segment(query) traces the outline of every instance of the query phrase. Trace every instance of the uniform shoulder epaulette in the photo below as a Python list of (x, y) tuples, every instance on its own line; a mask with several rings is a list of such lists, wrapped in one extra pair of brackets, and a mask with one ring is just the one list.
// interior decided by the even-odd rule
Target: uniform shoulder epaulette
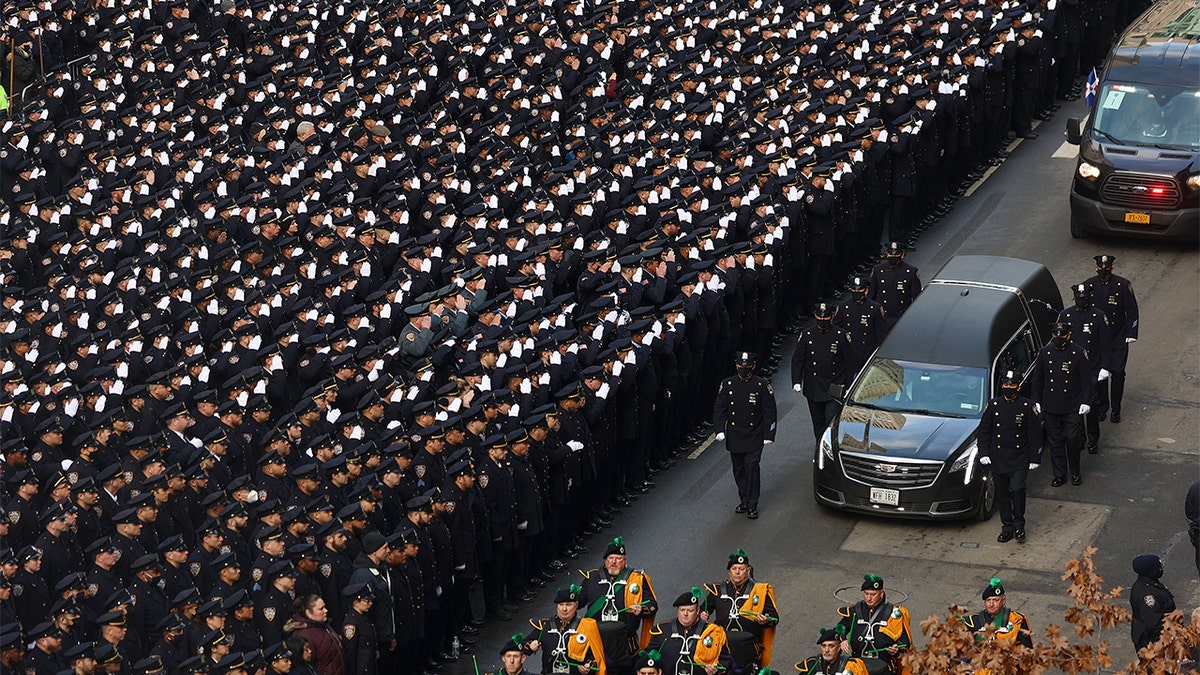
[(650, 629), (650, 634), (655, 635), (659, 635), (663, 633), (665, 625), (672, 623), (668, 621), (657, 624)]
[(844, 617), (850, 617), (853, 606), (843, 606), (838, 609), (839, 616)]
[(596, 570), (593, 570), (585, 571), (581, 569), (578, 570), (583, 579), (589, 579), (591, 573)]
[(716, 595), (719, 593), (719, 583), (713, 583), (711, 584), (704, 584), (704, 589), (711, 594)]
[(539, 631), (543, 630), (544, 620), (540, 620), (536, 621), (532, 619), (529, 619), (529, 624), (535, 629), (533, 630)]
[(975, 630), (978, 628), (975, 624), (976, 615), (968, 615), (962, 617), (961, 620), (969, 629)]

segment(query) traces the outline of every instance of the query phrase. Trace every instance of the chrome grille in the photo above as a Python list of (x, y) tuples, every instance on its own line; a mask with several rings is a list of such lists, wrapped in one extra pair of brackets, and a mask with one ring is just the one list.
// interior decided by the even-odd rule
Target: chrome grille
[(932, 485), (941, 471), (944, 462), (903, 460), (873, 455), (861, 455), (853, 453), (841, 452), (839, 456), (843, 471), (847, 478), (876, 487), (895, 488), (920, 488)]
[(1140, 174), (1122, 173), (1118, 172), (1109, 176), (1102, 187), (1101, 192), (1102, 200), (1108, 204), (1128, 208), (1150, 210), (1175, 210), (1181, 202), (1181, 192), (1174, 178)]

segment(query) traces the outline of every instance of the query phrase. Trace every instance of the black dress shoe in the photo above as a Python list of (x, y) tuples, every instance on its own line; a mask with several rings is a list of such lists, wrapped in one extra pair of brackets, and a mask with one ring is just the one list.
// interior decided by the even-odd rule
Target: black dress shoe
[(1065, 480), (1061, 478), (1054, 478), (1051, 483), (1051, 487), (1057, 488), (1062, 486), (1065, 484)]
[(548, 565), (549, 569), (557, 572), (566, 569), (566, 564), (559, 559), (553, 559)]
[(997, 538), (998, 543), (1006, 543), (1014, 538), (1014, 533), (1007, 531), (1002, 531)]
[(1014, 533), (1017, 542), (1023, 545), (1026, 541), (1026, 534), (1023, 529), (1019, 529)]
[(656, 487), (656, 483), (652, 481), (647, 479), (642, 481), (641, 485), (647, 488), (652, 489)]
[(1072, 475), (1071, 478), (1071, 482), (1073, 486), (1078, 486), (1082, 484), (1082, 479), (1080, 475)]
[(519, 601), (524, 602), (531, 602), (537, 598), (537, 594), (530, 590), (526, 590), (518, 599)]
[(1020, 134), (1020, 138), (1025, 139), (1030, 139), (1030, 140), (1038, 138), (1038, 133), (1030, 131)]
[(1121, 415), (1120, 411), (1114, 410), (1110, 414), (1110, 421), (1115, 424), (1120, 423), (1121, 419)]
[(460, 636), (459, 639), (461, 645), (470, 647), (476, 645), (477, 641), (473, 639), (468, 637), (464, 637)]
[(739, 514), (743, 514), (747, 512), (748, 509), (743, 505), (739, 504), (735, 509), (735, 513)]
[(474, 635), (479, 632), (479, 628), (469, 623), (461, 629), (461, 632), (466, 635)]
[(505, 602), (501, 604), (501, 608), (507, 612), (511, 613), (515, 613), (519, 609), (518, 605), (511, 602)]
[(747, 517), (750, 519), (758, 519), (760, 513), (755, 509), (751, 509), (747, 511)]
[(533, 577), (527, 581), (527, 583), (538, 588), (544, 588), (546, 585), (546, 581), (539, 577)]
[(444, 652), (436, 656), (437, 661), (441, 664), (456, 663), (459, 659), (459, 657), (454, 655), (447, 652)]
[(1098, 444), (1092, 443), (1087, 444), (1087, 453), (1093, 455), (1098, 454), (1099, 452)]

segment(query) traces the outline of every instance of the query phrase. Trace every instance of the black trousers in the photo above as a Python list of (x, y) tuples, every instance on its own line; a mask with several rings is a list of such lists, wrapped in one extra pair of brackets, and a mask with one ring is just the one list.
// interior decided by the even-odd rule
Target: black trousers
[(1069, 476), (1080, 476), (1080, 455), (1083, 442), (1083, 417), (1077, 413), (1059, 414), (1044, 413), (1044, 420), (1054, 478), (1064, 480)]
[(993, 473), (993, 478), (996, 482), (996, 493), (997, 505), (1000, 513), (1003, 531), (1009, 533), (1025, 529), (1026, 487), (1028, 467), (1009, 473)]
[(762, 449), (747, 453), (729, 453), (735, 482), (737, 486), (740, 504), (750, 510), (757, 510), (760, 496), (760, 468)]
[(810, 399), (806, 399), (808, 403), (815, 439), (819, 440), (824, 431), (825, 427), (832, 421), (837, 405), (836, 401), (832, 400), (826, 401), (814, 401)]
[(1129, 347), (1127, 343), (1123, 343), (1111, 351), (1109, 370), (1111, 374), (1109, 378), (1096, 384), (1096, 389), (1099, 393), (1100, 413), (1111, 411), (1120, 414), (1125, 382), (1125, 368), (1127, 363)]

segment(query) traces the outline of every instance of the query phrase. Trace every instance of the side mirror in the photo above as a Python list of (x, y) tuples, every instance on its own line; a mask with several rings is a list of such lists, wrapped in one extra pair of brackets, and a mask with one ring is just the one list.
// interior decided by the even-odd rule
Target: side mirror
[(1082, 121), (1078, 118), (1068, 118), (1066, 125), (1066, 138), (1067, 142), (1073, 145), (1079, 145), (1082, 138)]
[(827, 392), (840, 404), (844, 404), (845, 392), (845, 385), (836, 383), (830, 385)]

